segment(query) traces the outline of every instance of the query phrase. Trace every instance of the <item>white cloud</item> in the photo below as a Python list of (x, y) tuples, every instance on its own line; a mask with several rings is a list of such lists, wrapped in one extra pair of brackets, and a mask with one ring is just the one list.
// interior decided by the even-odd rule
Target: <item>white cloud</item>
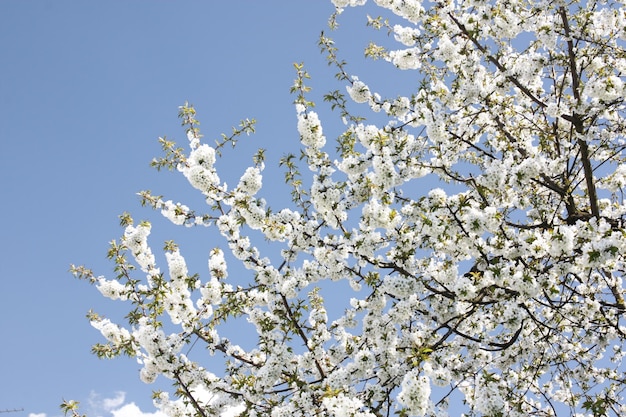
[[(150, 412), (143, 411), (133, 402), (126, 403), (126, 392), (118, 391), (111, 398), (107, 398), (95, 392), (91, 392), (88, 400), (89, 408), (85, 413), (91, 417), (168, 417), (163, 411), (157, 410)], [(217, 399), (217, 395), (209, 393), (205, 388), (198, 387), (194, 390), (194, 394), (199, 401), (211, 404)], [(239, 415), (244, 408), (241, 404), (229, 407), (221, 413), (220, 417), (234, 417)], [(46, 414), (32, 414), (27, 417), (46, 417)]]
[[(122, 391), (116, 391), (112, 397), (105, 397), (101, 394), (91, 391), (88, 401), (89, 407), (86, 414), (91, 417), (166, 417), (166, 415), (160, 411), (150, 412), (143, 412), (134, 402), (126, 403), (126, 393)], [(45, 415), (39, 417), (46, 417)]]
[(124, 403), (125, 399), (125, 393), (120, 391), (116, 392), (116, 396), (112, 398), (106, 398), (102, 400), (102, 406), (106, 411), (110, 411), (119, 407)]
[(46, 417), (46, 413), (29, 413), (28, 417)]
[(110, 410), (113, 417), (167, 417), (163, 412), (157, 411), (153, 413), (149, 413), (141, 411), (137, 405), (133, 402), (123, 405), (123, 406), (114, 410)]

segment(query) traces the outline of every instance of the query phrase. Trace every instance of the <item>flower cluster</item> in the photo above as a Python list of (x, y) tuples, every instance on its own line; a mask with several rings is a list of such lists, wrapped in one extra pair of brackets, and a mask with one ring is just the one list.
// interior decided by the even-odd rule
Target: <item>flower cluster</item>
[(194, 149), (189, 156), (188, 160), (188, 166), (181, 168), (183, 173), (191, 185), (201, 191), (205, 194), (210, 195), (220, 183), (219, 177), (214, 167), (215, 160), (215, 149), (205, 144), (203, 144)]
[(237, 188), (244, 193), (249, 195), (253, 195), (257, 193), (262, 186), (262, 177), (259, 168), (255, 167), (249, 167), (242, 176), (239, 183)]
[(297, 127), (301, 137), (302, 144), (313, 149), (320, 149), (325, 145), (326, 141), (320, 121), (317, 113), (310, 111), (309, 112), (299, 111), (298, 114), (298, 122)]
[(368, 102), (371, 96), (369, 89), (362, 81), (358, 80), (358, 77), (353, 77), (353, 81), (351, 85), (346, 87), (347, 91), (352, 99), (353, 100), (358, 103), (363, 103)]
[(410, 415), (421, 416), (425, 415), (431, 405), (429, 400), (431, 389), (428, 377), (419, 375), (417, 371), (413, 370), (404, 376), (401, 387), (401, 391), (398, 395), (398, 402), (402, 405), (406, 407)]

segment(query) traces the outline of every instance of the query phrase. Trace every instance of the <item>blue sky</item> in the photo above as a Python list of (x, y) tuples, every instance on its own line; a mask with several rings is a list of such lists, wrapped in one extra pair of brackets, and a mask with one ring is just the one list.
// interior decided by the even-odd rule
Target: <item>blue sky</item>
[[(250, 163), (253, 147), (268, 148), (268, 166), (275, 165), (282, 154), (299, 148), (290, 88), (294, 77), (293, 62), (305, 61), (318, 99), (325, 91), (339, 88), (317, 47), (317, 39), (334, 7), (328, 0), (255, 1), (71, 0), (1, 0), (0, 5), (0, 189), (2, 193), (0, 255), (0, 330), (3, 336), (0, 345), (0, 409), (25, 409), (14, 416), (57, 416), (62, 398), (79, 400), (92, 417), (102, 415), (133, 402), (145, 412), (153, 411), (149, 393), (158, 386), (146, 386), (138, 380), (138, 365), (131, 359), (103, 361), (90, 354), (91, 344), (102, 340), (84, 317), (90, 308), (115, 319), (124, 314), (124, 306), (104, 300), (93, 287), (73, 279), (68, 272), (69, 263), (85, 264), (100, 274), (110, 274), (111, 266), (105, 258), (108, 242), (121, 234), (117, 216), (127, 209), (138, 219), (153, 220), (156, 253), (162, 241), (185, 235), (197, 259), (187, 260), (206, 266), (206, 255), (213, 246), (199, 231), (179, 230), (148, 209), (141, 208), (135, 193), (146, 188), (187, 204), (202, 201), (180, 175), (151, 169), (148, 162), (160, 153), (157, 137), (164, 135), (186, 141), (177, 117), (177, 107), (187, 100), (196, 106), (206, 139), (216, 138), (244, 118), (257, 118), (257, 134), (246, 140), (241, 153), (231, 154), (223, 174), (234, 182)], [(342, 19), (344, 26), (337, 35), (345, 57), (359, 63), (368, 40), (359, 35), (365, 21), (363, 12)], [(401, 85), (396, 78), (386, 80), (387, 87)], [(371, 63), (373, 74), (386, 63)], [(281, 177), (276, 179), (276, 190), (280, 191)]]

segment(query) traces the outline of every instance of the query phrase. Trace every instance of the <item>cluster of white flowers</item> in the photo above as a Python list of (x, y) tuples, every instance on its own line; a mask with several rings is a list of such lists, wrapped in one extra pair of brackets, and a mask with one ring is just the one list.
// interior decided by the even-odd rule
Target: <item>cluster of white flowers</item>
[(347, 215), (345, 211), (345, 203), (342, 199), (342, 191), (333, 185), (332, 181), (328, 180), (324, 182), (319, 182), (317, 175), (314, 180), (314, 183), (311, 188), (311, 195), (316, 210), (331, 227), (338, 227), (340, 222), (344, 221), (346, 219)]
[(364, 205), (361, 223), (361, 229), (367, 229), (368, 227), (389, 229), (393, 228), (401, 222), (401, 215), (397, 213), (398, 212), (387, 205), (380, 204), (380, 201), (372, 200)]
[(363, 5), (365, 4), (367, 0), (332, 0), (332, 3), (338, 8), (342, 8), (347, 6), (351, 6), (353, 7)]
[[(187, 138), (189, 142), (191, 150), (195, 150), (199, 145), (200, 147), (200, 137), (194, 129), (189, 129), (187, 132)], [(183, 105), (178, 108), (183, 109)]]
[(489, 379), (486, 378), (484, 374), (477, 377), (477, 385), (474, 392), (473, 404), (477, 410), (485, 415), (510, 415), (510, 413), (506, 406), (506, 402), (502, 396), (499, 388), (500, 376), (496, 374), (488, 375)]
[(137, 344), (144, 350), (139, 355), (139, 360), (143, 365), (140, 375), (141, 379), (147, 383), (152, 383), (160, 374), (172, 379), (177, 370), (181, 360), (178, 354), (184, 345), (183, 339), (177, 334), (166, 335), (163, 330), (158, 328), (146, 318), (141, 318), (132, 335)]
[(209, 259), (208, 263), (208, 267), (212, 278), (220, 280), (228, 277), (227, 266), (224, 258), (224, 254), (222, 250), (218, 248), (214, 248), (216, 249), (211, 250)]
[(237, 187), (238, 189), (246, 194), (251, 196), (257, 193), (261, 189), (262, 185), (262, 176), (258, 167), (249, 167), (242, 176), (239, 183)]
[(155, 259), (146, 239), (150, 233), (151, 227), (150, 223), (142, 223), (136, 227), (132, 225), (126, 227), (123, 238), (123, 242), (134, 257), (136, 261), (144, 272), (152, 272), (155, 266)]
[(408, 97), (400, 97), (393, 101), (387, 101), (382, 105), (382, 109), (389, 115), (397, 117), (400, 121), (406, 121), (411, 120), (405, 118), (411, 109), (410, 108), (410, 101)]
[(424, 372), (433, 384), (440, 387), (444, 387), (450, 383), (452, 377), (450, 369), (449, 370), (445, 364), (436, 364), (436, 368), (433, 368), (433, 364), (430, 362), (426, 362), (423, 366)]
[(216, 154), (214, 148), (206, 144), (202, 144), (197, 147), (191, 151), (189, 156), (188, 161), (191, 166), (200, 166), (206, 169), (212, 169), (216, 161)]
[(346, 87), (346, 89), (351, 98), (357, 103), (364, 103), (369, 101), (371, 96), (370, 90), (367, 85), (358, 79), (358, 77), (353, 77), (352, 84)]
[(109, 319), (99, 319), (97, 320), (92, 320), (91, 325), (96, 329), (100, 331), (101, 333), (107, 340), (115, 345), (119, 345), (124, 342), (130, 340), (130, 332), (126, 329), (122, 328), (116, 324), (112, 323)]
[(390, 149), (386, 147), (382, 149), (382, 154), (373, 156), (372, 161), (373, 172), (369, 173), (372, 183), (377, 185), (380, 190), (386, 191), (397, 185), (398, 185), (399, 180), (394, 162), (392, 158), (390, 158)]
[(423, 15), (425, 11), (421, 0), (374, 0), (377, 5), (388, 9), (399, 16), (404, 18), (412, 23), (417, 23)]
[(431, 387), (429, 378), (424, 375), (419, 375), (419, 370), (414, 369), (405, 375), (402, 381), (400, 393), (398, 395), (398, 399), (399, 403), (406, 407), (409, 414), (417, 416), (423, 416), (428, 412), (431, 407), (430, 400)]
[(622, 10), (605, 8), (607, 9), (601, 9), (592, 15), (593, 31), (600, 37), (607, 37), (611, 35), (622, 28), (626, 25), (626, 17)]
[(399, 25), (394, 25), (393, 27), (394, 37), (397, 41), (407, 46), (413, 46), (416, 42), (420, 34), (420, 30), (416, 28), (412, 27), (405, 26)]
[(318, 115), (312, 111), (307, 112), (298, 112), (298, 122), (297, 126), (301, 139), (302, 144), (313, 149), (320, 149), (325, 145), (326, 141)]
[(364, 412), (360, 411), (364, 404), (358, 398), (348, 397), (342, 394), (336, 396), (324, 398), (322, 402), (329, 415), (340, 417), (374, 417), (375, 414), (368, 412)]
[[(169, 290), (164, 300), (164, 306), (170, 317), (173, 324), (178, 324), (183, 323), (184, 330), (190, 330), (189, 326), (195, 317), (196, 311), (190, 296), (188, 277), (188, 272), (185, 260), (177, 249), (176, 251), (165, 253), (170, 275)], [(196, 281), (195, 286), (199, 287), (200, 282)]]
[(463, 59), (463, 55), (460, 53), (460, 49), (458, 44), (454, 43), (448, 36), (442, 35), (438, 40), (437, 47), (434, 54), (435, 58), (447, 63), (454, 68), (457, 64), (458, 60)]
[(621, 164), (616, 167), (614, 172), (607, 176), (603, 178), (601, 178), (598, 185), (609, 190), (614, 193), (620, 192), (622, 190), (626, 188), (626, 165)]
[(388, 59), (397, 67), (402, 70), (412, 70), (419, 69), (422, 64), (421, 59), (420, 49), (416, 47), (405, 49), (390, 51)]
[(295, 226), (299, 224), (301, 217), (299, 212), (288, 209), (282, 209), (279, 213), (271, 214), (267, 222), (267, 227), (263, 230), (269, 240), (274, 240), (283, 241), (289, 238), (294, 238), (293, 234), (295, 230)]
[(184, 259), (178, 250), (172, 252), (168, 252), (165, 254), (172, 282), (186, 278), (188, 273), (186, 263)]
[(183, 173), (193, 187), (210, 196), (220, 183), (220, 179), (214, 167), (216, 159), (215, 154), (215, 149), (205, 144), (203, 144), (194, 149), (187, 160), (188, 166), (180, 168)]
[(184, 224), (187, 218), (187, 215), (190, 211), (188, 206), (178, 203), (174, 204), (171, 200), (167, 200), (169, 201), (162, 202), (161, 211), (162, 215), (176, 225), (180, 225)]
[(367, 170), (368, 166), (370, 165), (367, 160), (354, 156), (349, 156), (340, 161), (336, 161), (335, 164), (339, 170), (345, 173), (351, 181), (354, 181), (361, 177), (363, 173)]
[(99, 277), (98, 280), (97, 288), (103, 296), (109, 298), (113, 300), (126, 300), (128, 296), (128, 292), (125, 286), (116, 280), (108, 280), (103, 277)]
[(573, 226), (563, 225), (559, 225), (559, 227), (555, 230), (553, 235), (550, 240), (550, 244), (548, 248), (551, 256), (559, 257), (560, 256), (567, 256), (572, 253), (573, 253), (575, 245), (575, 236), (577, 228)]
[(585, 82), (583, 93), (585, 96), (592, 100), (599, 100), (607, 102), (622, 98), (626, 95), (626, 86), (620, 77), (612, 75), (607, 77), (594, 76)]

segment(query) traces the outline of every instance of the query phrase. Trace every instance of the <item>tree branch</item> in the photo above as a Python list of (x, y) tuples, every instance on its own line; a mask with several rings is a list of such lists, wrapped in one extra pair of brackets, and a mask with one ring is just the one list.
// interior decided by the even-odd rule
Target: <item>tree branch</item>
[[(571, 122), (577, 134), (577, 143), (580, 149), (581, 155), (581, 160), (585, 177), (591, 212), (594, 217), (599, 218), (599, 210), (597, 193), (593, 176), (593, 170), (591, 165), (588, 145), (581, 137), (584, 133), (583, 117), (574, 111), (571, 116), (563, 116), (564, 119)], [(576, 63), (576, 57), (574, 45), (571, 36), (571, 31), (567, 17), (567, 13), (564, 7), (560, 7), (559, 10), (567, 40), (568, 51), (570, 70), (572, 82), (572, 93), (578, 105), (580, 102), (580, 94), (579, 90), (580, 78)]]

